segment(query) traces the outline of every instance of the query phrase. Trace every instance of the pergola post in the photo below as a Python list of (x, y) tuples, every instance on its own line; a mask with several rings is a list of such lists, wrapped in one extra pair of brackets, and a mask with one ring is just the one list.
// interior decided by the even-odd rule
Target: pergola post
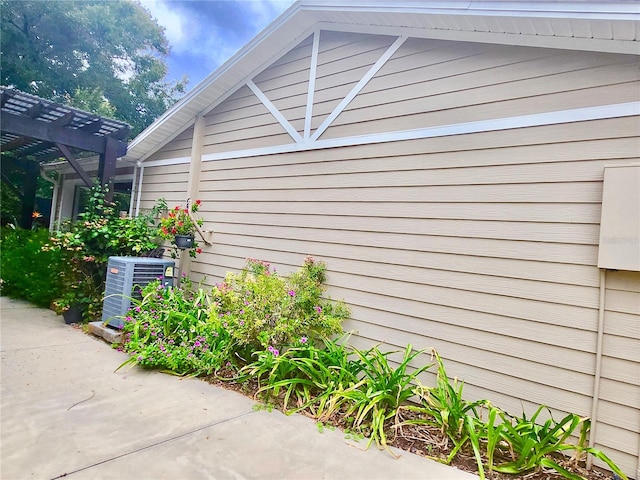
[(37, 185), (37, 181), (39, 174), (39, 163), (34, 161), (27, 161), (24, 165), (24, 178), (21, 216), (20, 221), (20, 226), (25, 229), (31, 229), (33, 222), (33, 215), (35, 208), (35, 204)]

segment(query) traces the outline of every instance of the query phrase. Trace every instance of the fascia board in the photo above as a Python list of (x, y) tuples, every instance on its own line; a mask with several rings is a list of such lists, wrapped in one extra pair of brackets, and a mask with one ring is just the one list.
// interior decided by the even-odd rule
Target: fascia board
[(333, 1), (301, 0), (300, 8), (304, 10), (325, 11), (399, 13), (450, 15), (518, 16), (546, 18), (577, 18), (618, 19), (637, 19), (640, 14), (640, 6), (637, 2), (627, 1), (599, 2), (593, 1), (560, 1), (556, 2), (542, 1), (503, 2), (497, 1), (458, 1), (454, 0), (441, 2), (409, 1), (397, 1), (393, 2), (369, 0), (363, 1)]

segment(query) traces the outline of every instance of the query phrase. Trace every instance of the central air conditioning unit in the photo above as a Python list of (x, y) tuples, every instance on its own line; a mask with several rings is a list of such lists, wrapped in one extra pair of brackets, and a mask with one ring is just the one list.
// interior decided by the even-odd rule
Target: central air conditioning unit
[(155, 258), (133, 257), (115, 257), (109, 257), (107, 269), (105, 295), (103, 306), (102, 322), (112, 327), (122, 329), (124, 325), (124, 318), (131, 305), (131, 297), (140, 298), (139, 291), (153, 281), (160, 278), (163, 286), (172, 286), (175, 266), (174, 261)]

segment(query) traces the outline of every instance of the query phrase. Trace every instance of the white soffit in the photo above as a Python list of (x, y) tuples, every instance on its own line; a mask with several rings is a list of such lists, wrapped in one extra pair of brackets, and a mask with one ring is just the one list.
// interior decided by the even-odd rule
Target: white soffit
[(571, 1), (499, 2), (451, 0), (438, 2), (418, 1), (337, 0), (331, 1), (299, 0), (232, 57), (198, 85), (130, 143), (125, 160), (143, 161), (191, 125), (197, 115), (205, 114), (285, 53), (318, 29), (450, 40), (630, 54), (640, 55), (640, 3), (635, 1)]

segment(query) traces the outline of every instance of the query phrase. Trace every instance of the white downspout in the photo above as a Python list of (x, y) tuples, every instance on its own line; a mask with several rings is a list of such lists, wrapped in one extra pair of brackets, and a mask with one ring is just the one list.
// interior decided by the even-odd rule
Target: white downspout
[(138, 187), (136, 203), (135, 212), (135, 216), (139, 215), (141, 199), (141, 194), (143, 178), (144, 170), (144, 166), (139, 166)]
[(132, 186), (132, 187), (128, 216), (131, 217), (133, 216), (134, 208), (134, 203), (137, 193), (137, 183), (138, 167), (136, 164), (133, 171)]
[(55, 217), (58, 200), (59, 186), (59, 182), (55, 179), (47, 176), (43, 170), (40, 170), (40, 174), (43, 179), (53, 184), (53, 191), (51, 205), (51, 209), (49, 227), (49, 231), (52, 233), (56, 222)]
[[(595, 371), (594, 386), (592, 398), (591, 417), (591, 426), (588, 447), (594, 447), (596, 439), (597, 421), (602, 361), (603, 342), (604, 332), (605, 303), (606, 281), (606, 269), (600, 269), (600, 278), (599, 305), (598, 318)], [(593, 456), (589, 455), (587, 459), (587, 469), (591, 469), (593, 462)]]

